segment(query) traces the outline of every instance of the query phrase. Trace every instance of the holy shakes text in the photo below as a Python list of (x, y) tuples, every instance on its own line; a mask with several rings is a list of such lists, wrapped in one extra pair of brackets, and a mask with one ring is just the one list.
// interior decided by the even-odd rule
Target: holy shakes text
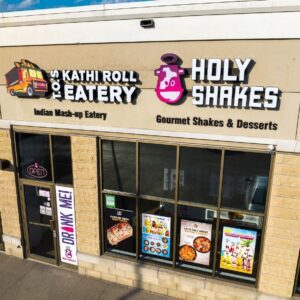
[(208, 82), (212, 83), (217, 82), (222, 83), (226, 83), (226, 85), (194, 85), (192, 89), (192, 103), (197, 106), (203, 107), (207, 106), (220, 108), (222, 107), (254, 109), (265, 110), (279, 110), (280, 104), (280, 91), (278, 87), (246, 86), (241, 86), (241, 83), (247, 83), (247, 78), (255, 62), (251, 58), (247, 58), (244, 60), (237, 58), (233, 61), (227, 58), (223, 59), (201, 59), (192, 59), (192, 79), (196, 82)]

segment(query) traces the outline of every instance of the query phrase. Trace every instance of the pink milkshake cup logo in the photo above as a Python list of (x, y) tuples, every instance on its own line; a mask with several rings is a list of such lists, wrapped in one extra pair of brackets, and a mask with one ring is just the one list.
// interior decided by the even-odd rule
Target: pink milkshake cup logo
[(183, 89), (180, 76), (182, 76), (185, 70), (177, 65), (178, 57), (177, 55), (169, 53), (162, 55), (161, 60), (167, 64), (161, 65), (160, 68), (155, 70), (155, 74), (158, 78), (157, 85), (155, 90), (158, 98), (163, 102), (170, 104), (177, 103), (182, 97), (184, 89)]

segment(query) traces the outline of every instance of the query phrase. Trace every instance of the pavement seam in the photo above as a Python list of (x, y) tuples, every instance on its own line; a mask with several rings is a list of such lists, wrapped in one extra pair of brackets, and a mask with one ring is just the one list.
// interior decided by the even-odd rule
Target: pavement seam
[(103, 290), (100, 294), (99, 296), (99, 300), (101, 299), (106, 290), (109, 286), (111, 284), (107, 284)]

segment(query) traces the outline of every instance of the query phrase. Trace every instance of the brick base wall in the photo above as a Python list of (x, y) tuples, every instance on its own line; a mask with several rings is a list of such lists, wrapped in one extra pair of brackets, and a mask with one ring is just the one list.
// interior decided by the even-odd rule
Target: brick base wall
[[(9, 172), (4, 170), (0, 170), (0, 209), (2, 221), (3, 233), (3, 238), (5, 245), (5, 250), (8, 254), (20, 257), (23, 257), (23, 252), (20, 241), (21, 237), (18, 206), (17, 203), (17, 194), (15, 182), (15, 177), (13, 172)], [(7, 159), (12, 163), (13, 161), (11, 143), (10, 134), (9, 130), (4, 129), (0, 129), (0, 149), (1, 159)]]
[(262, 265), (259, 286), (259, 290), (263, 292), (284, 297), (290, 297), (292, 296), (300, 244), (300, 155), (284, 154), (276, 154), (273, 179), (270, 198), (268, 216), (266, 225), (265, 244), (262, 260)]
[(236, 283), (227, 282), (217, 279), (205, 278), (200, 275), (195, 275), (151, 265), (146, 265), (141, 263), (113, 257), (105, 255), (100, 257), (79, 253), (78, 258), (79, 264), (78, 269), (80, 274), (129, 286), (139, 288), (157, 293), (174, 297), (180, 299), (200, 300), (204, 299), (208, 300), (212, 299), (249, 300), (255, 300), (288, 299), (286, 298), (269, 296), (260, 292), (255, 288), (246, 286)]

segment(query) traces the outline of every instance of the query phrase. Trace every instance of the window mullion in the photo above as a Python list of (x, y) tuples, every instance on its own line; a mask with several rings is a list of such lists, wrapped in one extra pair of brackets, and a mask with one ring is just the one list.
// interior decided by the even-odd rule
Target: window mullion
[(218, 251), (218, 243), (219, 235), (220, 215), (221, 202), (222, 194), (222, 184), (223, 180), (224, 166), (225, 150), (223, 148), (222, 150), (221, 161), (220, 172), (219, 181), (218, 200), (217, 216), (215, 239), (214, 255), (213, 260), (213, 278), (215, 275), (216, 271), (216, 267)]

